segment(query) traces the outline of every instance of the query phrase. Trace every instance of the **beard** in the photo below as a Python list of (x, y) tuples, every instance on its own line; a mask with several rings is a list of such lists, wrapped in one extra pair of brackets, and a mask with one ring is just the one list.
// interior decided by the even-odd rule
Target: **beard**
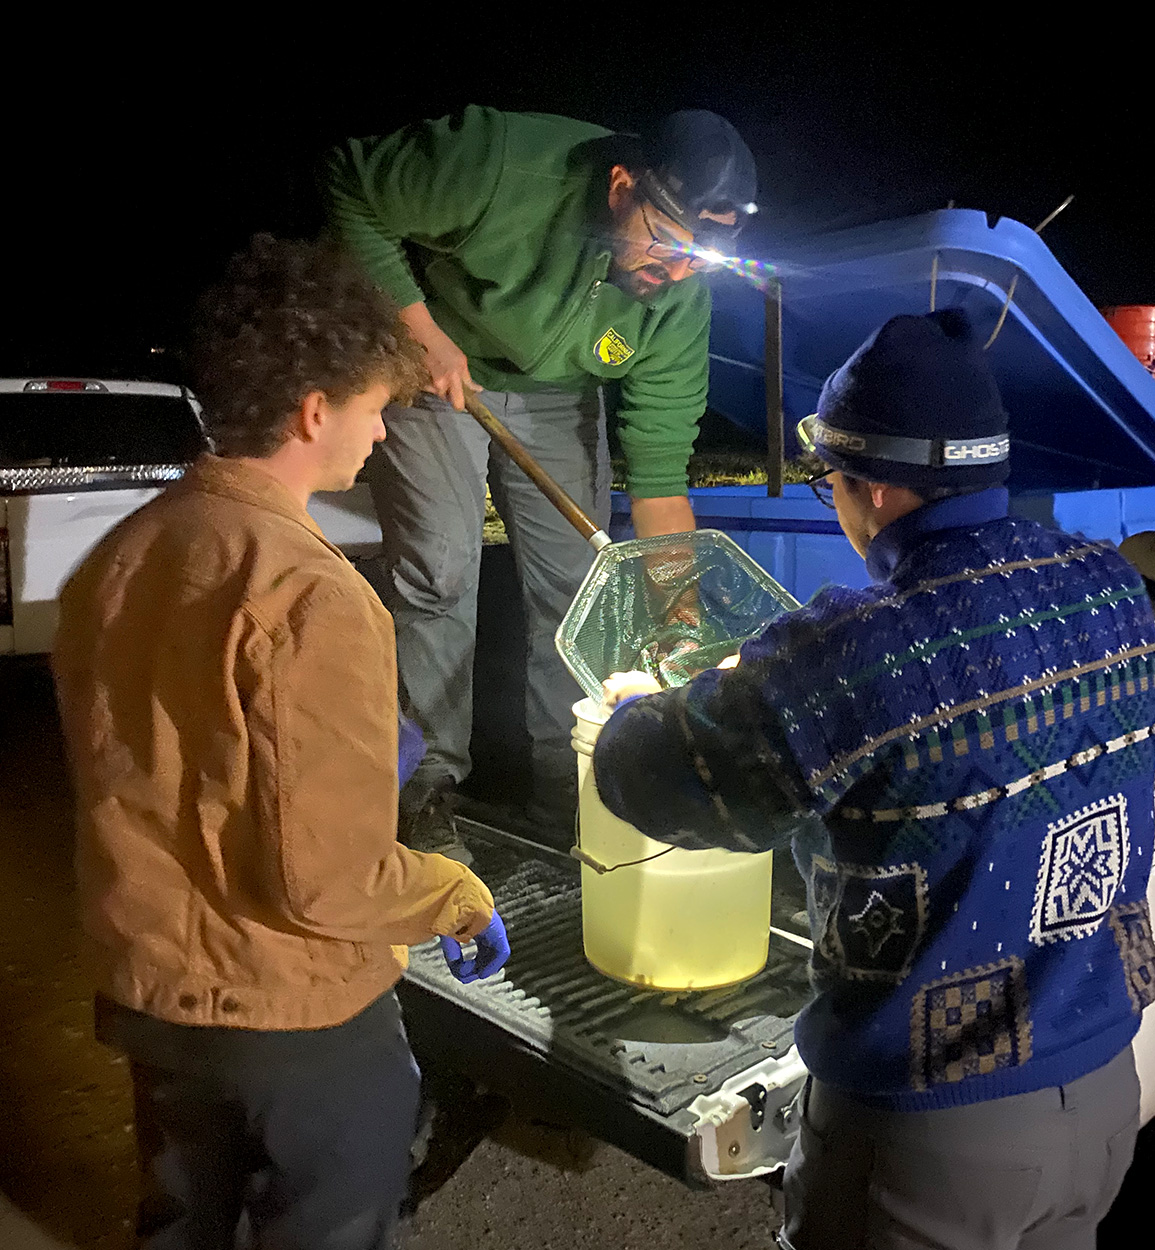
[(655, 262), (644, 265), (636, 269), (627, 270), (615, 264), (609, 276), (610, 282), (625, 293), (640, 301), (649, 301), (672, 286), (673, 280), (663, 265)]

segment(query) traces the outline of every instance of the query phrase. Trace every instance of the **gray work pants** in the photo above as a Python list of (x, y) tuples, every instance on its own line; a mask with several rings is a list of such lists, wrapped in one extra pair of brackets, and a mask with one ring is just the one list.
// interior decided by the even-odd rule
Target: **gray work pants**
[[(396, 623), (399, 674), (407, 709), (423, 730), (430, 748), (414, 781), (417, 792), (447, 780), (459, 782), (469, 773), (474, 645), (486, 479), (510, 537), (520, 582), (527, 627), (526, 722), (532, 745), (536, 788), (573, 773), (571, 706), (582, 694), (555, 651), (554, 634), (592, 562), (592, 549), (472, 418), (431, 395), (421, 395), (415, 408), (392, 405), (384, 412), (387, 437), (365, 466), (383, 532), (385, 575), (378, 582)], [(609, 519), (610, 473), (601, 392), (578, 394), (552, 390), (528, 394), (482, 391), (480, 398), (577, 502), (604, 527)]]
[(983, 1103), (924, 1112), (904, 1113), (872, 1109), (824, 1083), (810, 1081), (800, 1131), (785, 1176), (786, 1222), (778, 1240), (791, 1250), (1095, 1250), (1097, 1226), (1118, 1193), (1133, 1154), (1138, 1127), (1139, 1087), (1130, 1046), (1109, 1064), (1067, 1085)]

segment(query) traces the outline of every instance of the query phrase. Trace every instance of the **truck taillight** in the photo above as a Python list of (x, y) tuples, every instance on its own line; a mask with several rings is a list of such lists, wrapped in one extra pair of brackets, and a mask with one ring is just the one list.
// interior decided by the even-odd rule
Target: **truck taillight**
[(72, 379), (40, 379), (27, 382), (23, 388), (25, 392), (33, 393), (58, 392), (106, 392), (107, 388), (101, 382)]

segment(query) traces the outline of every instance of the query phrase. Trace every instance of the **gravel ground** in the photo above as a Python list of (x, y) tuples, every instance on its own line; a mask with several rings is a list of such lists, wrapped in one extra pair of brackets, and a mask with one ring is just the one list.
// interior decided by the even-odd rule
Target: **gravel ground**
[[(514, 1118), (477, 1149), (450, 1182), (421, 1207), (409, 1232), (408, 1250), (443, 1250), (457, 1246), (506, 1247), (529, 1250), (694, 1250), (709, 1246), (737, 1250), (759, 1250), (775, 1245), (770, 1230), (777, 1227), (767, 1187), (757, 1182), (737, 1182), (705, 1192), (691, 1192), (681, 1184), (608, 1145), (579, 1141), (577, 1152), (563, 1133), (539, 1130)], [(589, 1156), (576, 1165), (572, 1157), (585, 1147)]]
[[(125, 1062), (93, 1042), (88, 988), (80, 960), (73, 905), (70, 795), (47, 671), (43, 664), (0, 660), (0, 1010), (0, 1190), (31, 1221), (31, 1229), (0, 1200), (0, 1245), (5, 1250), (53, 1245), (41, 1234), (87, 1250), (129, 1250), (137, 1171)], [(507, 1250), (581, 1250), (585, 1247), (658, 1250), (711, 1246), (750, 1250), (772, 1246), (770, 1193), (762, 1183), (742, 1182), (697, 1193), (609, 1146), (510, 1116), (443, 1187), (424, 1202), (408, 1226), (409, 1250), (491, 1247)]]
[(117, 1250), (129, 1244), (127, 1222), (135, 1195), (135, 1157), (125, 1062), (92, 1041), (89, 991), (80, 963), (72, 897), (70, 799), (50, 686), (44, 666), (0, 660), (0, 1000), (0, 1088), (7, 1096), (0, 1120), (0, 1190), (51, 1234), (95, 1250)]

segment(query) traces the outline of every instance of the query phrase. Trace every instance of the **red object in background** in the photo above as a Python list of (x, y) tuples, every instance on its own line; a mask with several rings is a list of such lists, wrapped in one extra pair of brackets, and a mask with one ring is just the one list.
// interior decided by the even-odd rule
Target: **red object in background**
[(1155, 305), (1110, 306), (1099, 311), (1141, 363), (1155, 376)]

